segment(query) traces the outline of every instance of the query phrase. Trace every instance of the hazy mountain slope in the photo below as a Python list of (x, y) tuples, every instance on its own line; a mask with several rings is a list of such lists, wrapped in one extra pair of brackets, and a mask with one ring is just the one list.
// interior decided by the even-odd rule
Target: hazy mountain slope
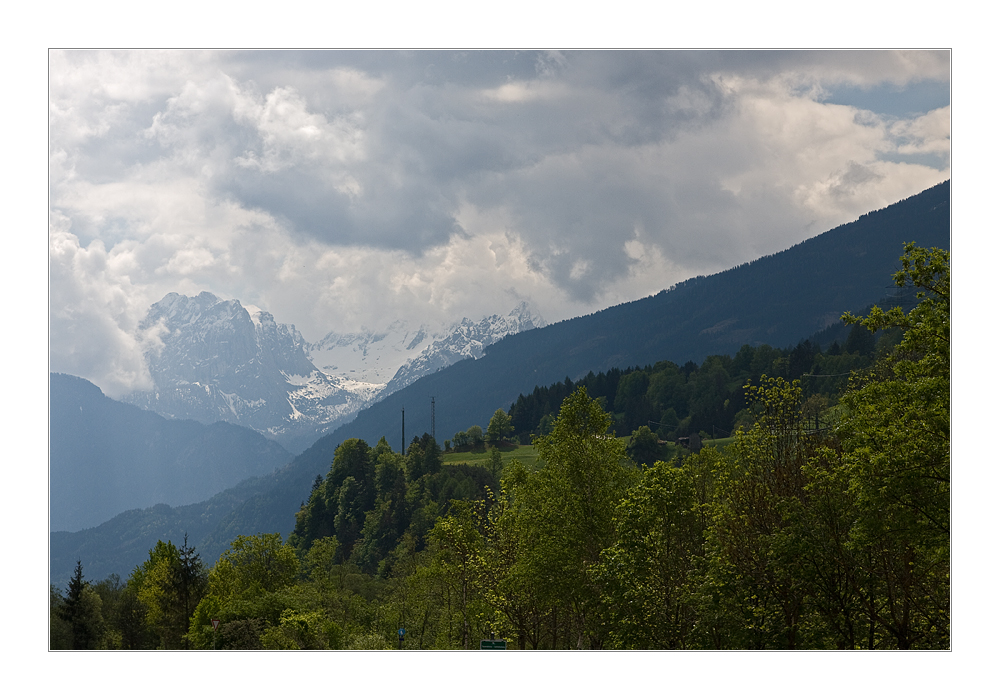
[(169, 420), (151, 412), (105, 397), (98, 387), (83, 379), (61, 374), (51, 374), (50, 379), (50, 529), (73, 530), (96, 525), (125, 510), (163, 503), (182, 505), (200, 501), (251, 476), (267, 473), (289, 462), (293, 456), (276, 443), (251, 430), (223, 422), (207, 425), (192, 421)]
[(354, 421), (335, 430), (328, 438), (335, 444), (351, 436), (373, 441), (384, 434), (395, 448), (400, 444), (401, 409), (405, 406), (407, 437), (431, 431), (430, 396), (436, 397), (436, 434), (439, 442), (474, 423), (485, 426), (496, 407), (507, 409), (520, 393), (569, 377), (575, 380), (588, 372), (647, 364), (662, 360), (702, 362), (709, 354), (735, 353), (742, 344), (791, 345), (829, 326), (843, 311), (855, 309), (885, 296), (906, 240), (923, 246), (950, 247), (950, 181), (780, 252), (711, 276), (689, 280), (657, 295), (505, 338), (488, 348), (481, 359), (464, 361), (425, 377), (362, 412)]
[(301, 502), (308, 498), (311, 485), (317, 474), (326, 475), (333, 460), (333, 450), (324, 443), (310, 448), (277, 471), (245, 480), (205, 501), (179, 507), (160, 505), (123, 512), (97, 526), (76, 532), (57, 531), (50, 534), (50, 582), (64, 587), (77, 561), (81, 561), (88, 580), (99, 580), (114, 572), (125, 579), (133, 569), (144, 561), (157, 540), (181, 542), (186, 532), (206, 564), (211, 566), (237, 535), (264, 532), (279, 532), (286, 538), (295, 526), (295, 515)]

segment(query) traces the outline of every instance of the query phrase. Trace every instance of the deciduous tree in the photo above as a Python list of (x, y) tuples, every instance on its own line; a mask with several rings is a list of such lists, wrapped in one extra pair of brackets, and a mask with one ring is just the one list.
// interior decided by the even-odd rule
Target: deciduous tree
[(502, 409), (497, 409), (489, 422), (486, 434), (486, 442), (496, 445), (505, 437), (510, 434), (513, 428), (510, 416)]
[(592, 569), (599, 563), (601, 552), (614, 541), (614, 510), (636, 474), (621, 443), (609, 432), (611, 417), (581, 388), (564, 401), (551, 435), (534, 440), (543, 469), (524, 474), (524, 483), (516, 489), (514, 506), (527, 534), (521, 564), (525, 575), (534, 579), (539, 596), (550, 605), (560, 610), (570, 624), (568, 638), (561, 645), (582, 648), (602, 648), (607, 636), (600, 601), (600, 587)]

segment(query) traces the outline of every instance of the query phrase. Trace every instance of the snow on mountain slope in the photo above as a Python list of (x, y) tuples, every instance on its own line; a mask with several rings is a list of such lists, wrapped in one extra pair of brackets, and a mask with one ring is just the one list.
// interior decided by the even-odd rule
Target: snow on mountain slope
[(407, 322), (399, 320), (393, 323), (383, 331), (376, 332), (365, 329), (358, 333), (342, 334), (331, 332), (318, 342), (305, 344), (305, 352), (314, 364), (328, 374), (367, 383), (384, 385), (390, 381), (400, 366), (426, 349), (436, 337), (443, 335), (444, 328), (435, 332), (424, 325), (412, 330)]
[(305, 352), (314, 364), (330, 375), (385, 386), (378, 398), (385, 397), (425, 375), (464, 359), (482, 357), (484, 348), (511, 334), (547, 325), (523, 302), (507, 315), (493, 315), (474, 322), (467, 318), (449, 327), (436, 330), (424, 325), (414, 329), (405, 321), (396, 321), (383, 331), (377, 333), (364, 329), (361, 333), (349, 334), (330, 333), (316, 344), (306, 344)]
[(171, 418), (188, 418), (207, 423), (223, 420), (255, 429), (290, 449), (297, 448), (323, 430), (351, 417), (383, 387), (331, 377), (315, 367), (304, 354), (304, 341), (294, 326), (276, 323), (272, 315), (255, 307), (248, 309), (235, 300), (224, 301), (205, 291), (193, 298), (171, 293), (152, 306), (139, 328), (140, 333), (158, 326), (161, 348), (146, 355), (155, 390), (125, 396), (127, 402)]
[(483, 356), (485, 348), (506, 336), (546, 325), (541, 317), (530, 310), (527, 303), (523, 302), (506, 316), (492, 315), (475, 322), (465, 318), (453, 327), (450, 334), (431, 343), (418, 355), (402, 365), (387, 385), (384, 393), (388, 395), (410, 384), (425, 375), (464, 359), (477, 359)]
[(238, 300), (224, 300), (204, 291), (194, 298), (171, 293), (151, 307), (138, 332), (158, 335), (162, 345), (146, 354), (155, 389), (126, 396), (123, 400), (169, 418), (195, 419), (206, 424), (221, 420), (253, 428), (293, 452), (306, 448), (322, 433), (351, 419), (358, 411), (428, 373), (467, 358), (481, 358), (484, 348), (509, 334), (545, 325), (524, 303), (505, 316), (494, 315), (475, 322), (465, 319), (449, 328), (437, 330), (398, 321), (379, 333), (329, 334), (316, 344), (307, 343), (293, 325), (278, 324), (270, 313), (253, 306), (244, 307)]

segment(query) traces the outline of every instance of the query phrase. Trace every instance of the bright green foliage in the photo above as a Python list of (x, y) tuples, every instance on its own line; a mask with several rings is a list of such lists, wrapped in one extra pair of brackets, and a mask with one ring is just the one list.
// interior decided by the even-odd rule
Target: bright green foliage
[(281, 613), (278, 625), (269, 627), (260, 637), (260, 643), (263, 649), (285, 649), (289, 650), (300, 649), (320, 650), (325, 649), (339, 649), (342, 644), (342, 634), (338, 625), (318, 611), (305, 612), (287, 609)]
[(496, 446), (490, 449), (490, 458), (488, 464), (488, 468), (491, 474), (498, 480), (501, 476), (504, 468), (502, 455), (500, 451)]
[(497, 444), (504, 438), (511, 433), (513, 428), (510, 417), (503, 409), (497, 409), (489, 422), (485, 438), (488, 443)]
[(516, 527), (530, 536), (522, 539), (517, 568), (542, 605), (563, 617), (563, 628), (555, 630), (549, 643), (555, 647), (602, 648), (607, 637), (601, 613), (600, 590), (592, 568), (600, 562), (600, 553), (614, 541), (614, 511), (636, 474), (620, 441), (607, 433), (612, 420), (582, 388), (565, 400), (551, 434), (534, 440), (543, 469), (530, 473), (513, 473), (511, 498), (518, 522)]
[(293, 605), (287, 589), (298, 580), (299, 564), (292, 546), (282, 543), (280, 535), (274, 533), (238, 537), (210, 571), (208, 591), (195, 610), (188, 637), (198, 648), (212, 648), (214, 641), (210, 623), (213, 616), (221, 619), (219, 648), (261, 648), (260, 636), (269, 625), (279, 624), (281, 614)]
[(583, 560), (588, 565), (598, 560), (600, 551), (613, 537), (613, 509), (636, 474), (629, 467), (623, 444), (608, 433), (612, 420), (581, 388), (564, 402), (552, 433), (535, 441), (540, 461), (546, 468), (534, 474), (543, 475), (555, 487), (563, 490), (567, 500), (564, 510), (569, 518), (565, 525), (571, 529)]
[(629, 457), (639, 466), (646, 466), (653, 465), (660, 457), (661, 451), (657, 434), (651, 431), (648, 426), (642, 426), (633, 432), (627, 450)]
[[(686, 648), (696, 613), (688, 600), (689, 577), (694, 567), (693, 560), (702, 551), (702, 529), (695, 480), (690, 472), (657, 461), (644, 471), (640, 480), (618, 505), (615, 519), (616, 541), (603, 551), (598, 575), (603, 585), (602, 600), (607, 607), (612, 646), (624, 648)], [(702, 451), (703, 459), (714, 451), (707, 449)]]
[(785, 543), (791, 509), (803, 497), (805, 482), (802, 470), (812, 448), (800, 420), (801, 391), (797, 382), (790, 384), (780, 379), (762, 378), (760, 387), (747, 386), (748, 400), (754, 408), (756, 422), (749, 432), (737, 432), (730, 452), (733, 458), (721, 462), (715, 476), (715, 492), (712, 521), (707, 536), (708, 560), (702, 591), (706, 605), (701, 611), (703, 643), (724, 648), (797, 648), (802, 645), (801, 628), (804, 607), (803, 590), (782, 557), (776, 556), (779, 547)]
[[(148, 633), (153, 633), (155, 647), (165, 649), (188, 648), (187, 634), (191, 617), (207, 586), (207, 576), (193, 547), (188, 547), (186, 538), (180, 550), (170, 542), (158, 541), (145, 562), (134, 570), (126, 586), (129, 596), (125, 601), (130, 624), (122, 627), (123, 641), (130, 648), (141, 648), (149, 644)], [(142, 610), (145, 614), (145, 630), (139, 629), (133, 618)]]
[(169, 542), (158, 541), (156, 545), (149, 553), (148, 559), (133, 571), (128, 583), (146, 612), (146, 625), (154, 634), (157, 640), (156, 647), (166, 649), (182, 648), (182, 638), (187, 630), (186, 622), (177, 620), (172, 613), (171, 598), (172, 570), (179, 565), (179, 557), (176, 547)]
[(254, 536), (239, 536), (211, 570), (209, 577), (210, 593), (224, 599), (233, 598), (254, 591), (272, 592), (295, 582), (299, 566), (294, 550), (288, 545), (282, 543), (278, 533), (267, 533)]
[[(183, 545), (176, 550), (176, 558), (171, 559), (165, 588), (161, 591), (158, 606), (163, 615), (164, 629), (169, 629), (172, 638), (175, 633), (180, 633), (183, 648), (188, 648), (188, 642), (184, 635), (187, 630), (195, 608), (204, 594), (208, 583), (207, 574), (194, 547), (188, 545), (186, 533)], [(163, 637), (166, 645), (167, 635)]]
[(377, 633), (369, 632), (367, 633), (358, 633), (349, 638), (348, 645), (344, 648), (355, 650), (376, 651), (396, 648), (388, 643), (383, 636)]
[(908, 243), (900, 271), (894, 277), (897, 286), (916, 286), (920, 302), (908, 315), (898, 308), (885, 311), (874, 307), (866, 320), (845, 316), (845, 321), (861, 321), (869, 330), (897, 327), (905, 332), (895, 354), (866, 376), (858, 377), (843, 401), (848, 413), (838, 432), (842, 440), (844, 480), (858, 507), (851, 532), (851, 548), (866, 565), (855, 589), (864, 602), (873, 631), (869, 636), (873, 645), (903, 648), (947, 646), (950, 635), (950, 271), (947, 252), (936, 249), (925, 250)]
[(431, 541), (435, 544), (433, 565), (439, 579), (445, 586), (449, 612), (444, 630), (447, 636), (448, 647), (471, 648), (475, 641), (473, 636), (475, 612), (482, 605), (476, 605), (480, 562), (483, 546), (483, 537), (479, 527), (484, 519), (485, 502), (456, 501), (452, 505), (450, 514), (439, 519), (430, 534)]
[[(548, 611), (543, 609), (535, 584), (525, 566), (523, 554), (526, 548), (524, 522), (511, 502), (518, 500), (516, 491), (526, 480), (526, 471), (523, 465), (515, 459), (508, 467), (505, 477), (503, 495), (489, 509), (485, 522), (481, 523), (484, 539), (479, 575), (481, 588), (486, 605), (487, 624), (493, 633), (513, 640), (519, 649), (542, 647), (541, 627)], [(552, 639), (557, 636), (553, 630)]]
[(898, 306), (887, 311), (874, 306), (866, 319), (844, 313), (844, 323), (860, 323), (872, 332), (889, 328), (898, 328), (904, 331), (903, 341), (899, 345), (897, 373), (906, 376), (948, 376), (950, 365), (950, 273), (949, 252), (935, 248), (925, 249), (916, 247), (914, 243), (908, 243), (901, 258), (902, 268), (893, 275), (894, 283), (900, 287), (916, 287), (919, 302), (916, 308), (907, 315)]
[[(451, 600), (448, 587), (434, 562), (434, 544), (418, 552), (416, 540), (409, 533), (403, 537), (394, 554), (391, 575), (386, 582), (383, 596), (378, 609), (376, 630), (382, 640), (380, 648), (399, 648), (398, 628), (407, 630), (402, 643), (403, 649), (455, 648)], [(363, 643), (363, 638), (352, 641), (356, 645)]]
[[(948, 278), (947, 253), (907, 246), (897, 284), (917, 286), (923, 293), (914, 311), (873, 309), (867, 320), (845, 315), (845, 323), (861, 323), (870, 331), (901, 329), (903, 338), (893, 354), (882, 358), (871, 371), (856, 375), (836, 410), (824, 410), (817, 400), (801, 405), (797, 385), (767, 379), (747, 393), (755, 409), (755, 424), (748, 432), (738, 432), (728, 459), (717, 472), (712, 521), (707, 533), (708, 556), (699, 587), (699, 620), (695, 629), (706, 646), (744, 648), (947, 648), (949, 643), (950, 417)], [(834, 434), (823, 430), (831, 419), (838, 421)]]
[(381, 583), (362, 573), (357, 566), (351, 563), (338, 563), (336, 538), (330, 537), (315, 541), (306, 554), (302, 568), (305, 579), (297, 584), (298, 597), (297, 608), (298, 612), (319, 612), (337, 626), (326, 631), (329, 648), (350, 648), (350, 636), (370, 630), (376, 618), (372, 602), (378, 598), (383, 587)]

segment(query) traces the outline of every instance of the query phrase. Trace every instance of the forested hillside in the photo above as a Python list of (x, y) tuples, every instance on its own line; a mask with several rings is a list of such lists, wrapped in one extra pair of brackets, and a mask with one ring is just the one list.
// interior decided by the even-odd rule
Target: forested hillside
[[(558, 411), (547, 411), (562, 389), (552, 385), (516, 402), (507, 421), (498, 410), (483, 438), (500, 443), (522, 413), (527, 426), (540, 414), (533, 442), (539, 460), (532, 466), (497, 456), (484, 466), (444, 463), (436, 440), (426, 433), (397, 454), (386, 441), (344, 440), (296, 510), (292, 535), (241, 532), (210, 566), (187, 541), (157, 542), (126, 580), (113, 576), (91, 584), (79, 564), (64, 590), (50, 590), (52, 648), (229, 648), (303, 649), (476, 648), (481, 639), (499, 638), (520, 649), (945, 649), (950, 647), (950, 271), (947, 251), (907, 245), (894, 282), (918, 290), (916, 308), (874, 308), (864, 317), (844, 313), (844, 322), (857, 328), (835, 352), (811, 353), (804, 343), (786, 352), (748, 346), (733, 358), (723, 355), (687, 369), (665, 361), (628, 372), (610, 371), (584, 377), (580, 385), (566, 386)], [(732, 439), (711, 446), (696, 421), (724, 418), (733, 400), (727, 384), (746, 377)], [(613, 436), (612, 425), (641, 420), (643, 410), (677, 416), (678, 424), (647, 419), (626, 442)], [(702, 388), (721, 414), (698, 409)], [(635, 449), (671, 449), (668, 462)], [(790, 380), (792, 365), (809, 371)]]

